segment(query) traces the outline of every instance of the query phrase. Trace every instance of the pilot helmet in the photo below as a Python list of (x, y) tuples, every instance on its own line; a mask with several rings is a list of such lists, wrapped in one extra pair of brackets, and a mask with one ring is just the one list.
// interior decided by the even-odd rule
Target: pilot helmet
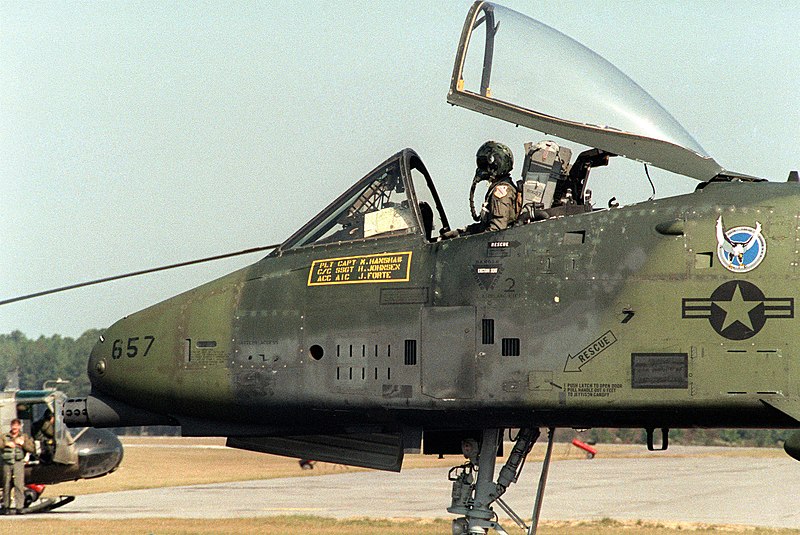
[(501, 143), (493, 141), (486, 141), (478, 150), (476, 154), (476, 164), (479, 170), (483, 171), (492, 176), (497, 177), (510, 173), (513, 167), (513, 154), (509, 147)]

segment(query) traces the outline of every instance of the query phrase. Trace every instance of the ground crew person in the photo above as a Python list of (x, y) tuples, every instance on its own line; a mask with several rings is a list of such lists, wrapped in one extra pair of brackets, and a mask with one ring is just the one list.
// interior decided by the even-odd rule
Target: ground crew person
[[(473, 217), (479, 221), (478, 230), (483, 231), (488, 230), (493, 231), (507, 228), (515, 222), (518, 214), (517, 201), (517, 190), (513, 183), (510, 173), (513, 168), (513, 153), (506, 145), (492, 141), (487, 141), (478, 150), (476, 156), (477, 169), (470, 196), (470, 200)], [(475, 184), (487, 179), (490, 183), (480, 214), (475, 214), (473, 202)]]
[(40, 420), (33, 424), (33, 438), (40, 442), (41, 450), (39, 456), (39, 460), (43, 463), (48, 464), (52, 462), (55, 451), (55, 417), (51, 410), (47, 409)]
[[(3, 436), (2, 469), (3, 475), (3, 507), (4, 514), (10, 514), (21, 513), (24, 506), (24, 464), (25, 454), (35, 451), (34, 444), (30, 437), (21, 432), (21, 421), (16, 418), (11, 421), (10, 432)], [(16, 511), (10, 508), (12, 479), (14, 484)]]

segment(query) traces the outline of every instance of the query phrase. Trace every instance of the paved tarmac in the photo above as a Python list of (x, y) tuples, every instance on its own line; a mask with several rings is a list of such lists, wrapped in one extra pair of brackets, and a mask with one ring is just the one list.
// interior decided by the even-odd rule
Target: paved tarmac
[[(717, 457), (675, 458), (654, 453), (644, 458), (555, 461), (551, 466), (542, 514), (542, 520), (599, 519), (603, 518), (681, 522), (694, 522), (800, 528), (800, 509), (796, 506), (800, 492), (800, 463), (789, 458)], [(109, 519), (154, 517), (213, 518), (298, 514), (340, 518), (361, 517), (389, 518), (418, 517), (449, 517), (445, 510), (450, 501), (451, 484), (447, 479), (447, 468), (405, 470), (399, 474), (379, 472), (347, 472), (316, 477), (289, 478), (132, 491), (80, 496), (71, 504), (50, 514), (66, 519)], [(541, 463), (529, 462), (519, 482), (511, 487), (503, 498), (523, 517), (530, 518)], [(500, 522), (510, 529), (513, 523), (500, 511)]]

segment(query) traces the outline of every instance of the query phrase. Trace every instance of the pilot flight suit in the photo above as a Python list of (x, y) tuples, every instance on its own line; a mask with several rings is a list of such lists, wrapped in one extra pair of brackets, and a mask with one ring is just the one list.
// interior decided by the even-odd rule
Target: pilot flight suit
[(487, 192), (483, 210), (481, 214), (481, 221), (485, 229), (491, 231), (505, 229), (512, 225), (517, 220), (517, 190), (513, 184), (510, 175), (507, 174), (493, 182)]
[[(12, 478), (14, 483), (15, 497), (15, 504), (17, 511), (21, 511), (24, 506), (24, 475), (25, 465), (24, 460), (26, 452), (31, 453), (35, 450), (33, 442), (28, 436), (20, 432), (15, 438), (9, 432), (3, 436), (2, 470), (3, 478), (3, 504), (5, 511), (9, 511), (11, 498)], [(23, 443), (22, 445), (9, 446), (14, 442), (16, 438), (21, 438)]]

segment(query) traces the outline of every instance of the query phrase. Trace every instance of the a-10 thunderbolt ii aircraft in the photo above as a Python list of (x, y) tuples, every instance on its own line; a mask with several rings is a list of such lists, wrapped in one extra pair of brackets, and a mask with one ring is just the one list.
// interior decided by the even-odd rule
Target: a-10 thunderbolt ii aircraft
[[(122, 319), (108, 329), (92, 351), (88, 365), (92, 395), (66, 403), (65, 420), (74, 425), (113, 426), (178, 423), (186, 436), (226, 435), (230, 447), (388, 470), (400, 471), (404, 452), (421, 448), (426, 453), (464, 453), (471, 461), (451, 471), (454, 532), (502, 531), (492, 506), (508, 509), (500, 497), (516, 477), (541, 428), (633, 427), (647, 429), (649, 449), (667, 448), (669, 427), (799, 428), (800, 416), (795, 308), (800, 257), (798, 227), (800, 188), (794, 173), (787, 183), (769, 182), (723, 170), (661, 106), (613, 66), (557, 31), (501, 6), (476, 1), (468, 13), (459, 45), (448, 98), (450, 103), (591, 148), (572, 157), (572, 147), (550, 141), (528, 146), (520, 169), (520, 220), (509, 229), (493, 232), (452, 231), (431, 177), (417, 154), (408, 148), (385, 160), (259, 262)], [(699, 180), (694, 193), (621, 207), (594, 207), (587, 186), (591, 169), (623, 156)], [(516, 441), (496, 479), (495, 465), (504, 429), (518, 429)], [(543, 72), (534, 58), (556, 53), (566, 60), (557, 72)], [(799, 441), (790, 439), (786, 449), (797, 458)], [(576, 106), (571, 101), (580, 91), (591, 97)]]

